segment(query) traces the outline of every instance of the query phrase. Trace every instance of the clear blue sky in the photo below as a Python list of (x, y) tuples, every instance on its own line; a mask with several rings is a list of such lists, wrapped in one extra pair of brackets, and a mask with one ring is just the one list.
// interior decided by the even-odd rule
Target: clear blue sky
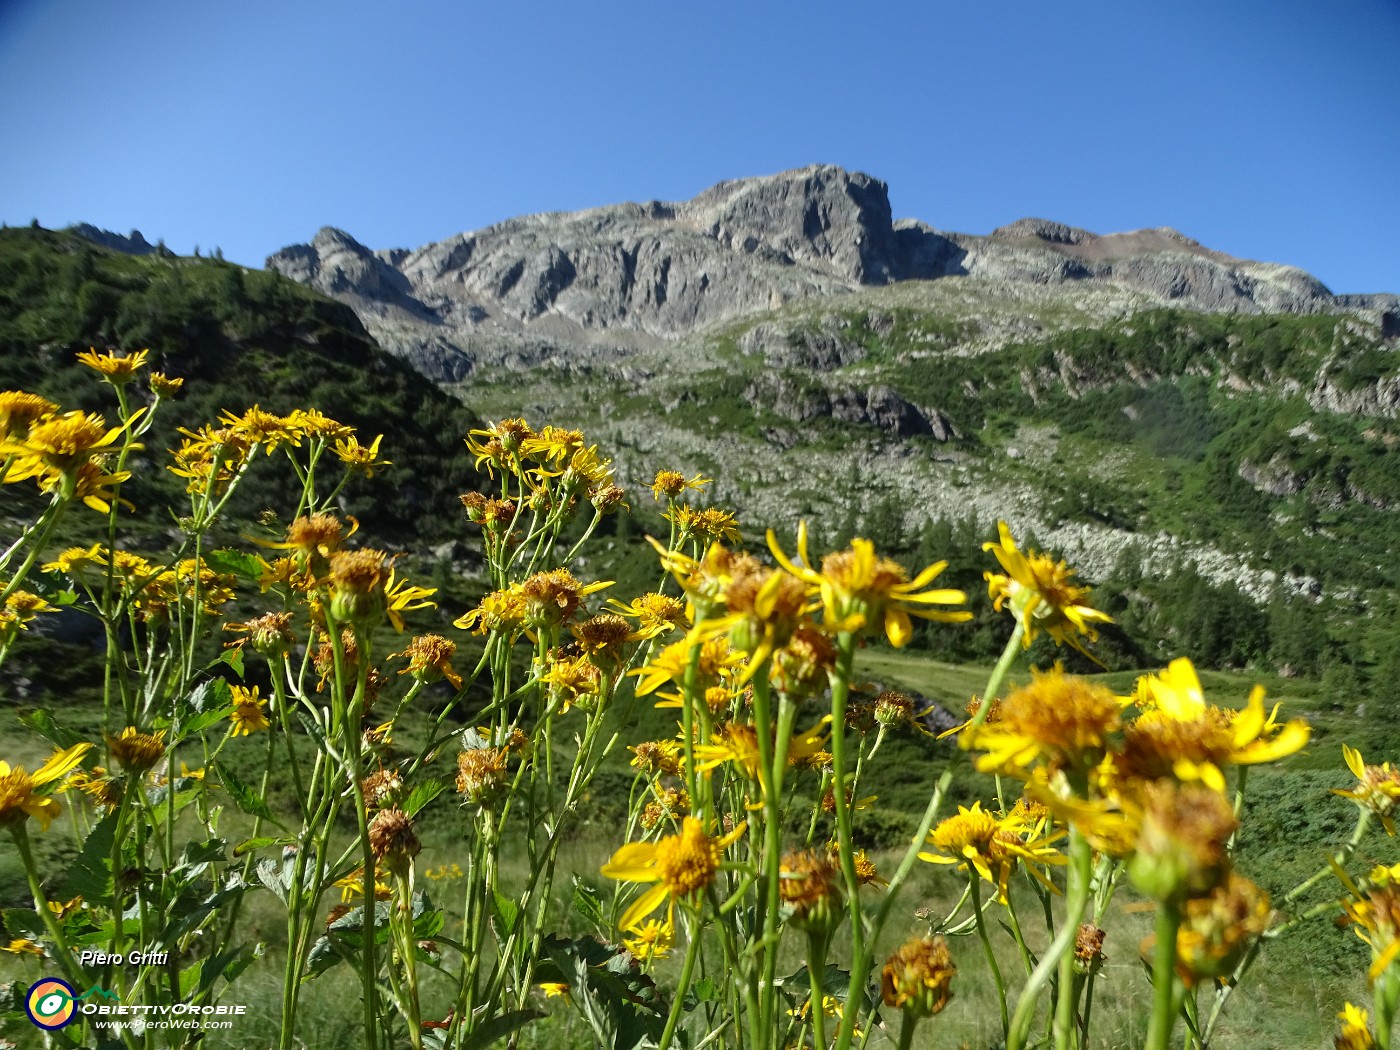
[(0, 220), (58, 226), (81, 220), (125, 232), (134, 227), (185, 254), (198, 244), (250, 265), (332, 223), (373, 247), (411, 247), (523, 213), (646, 199), (684, 200), (716, 181), (825, 161), (887, 180), (895, 214), (975, 234), (1030, 214), (1106, 232), (1166, 224), (1230, 254), (1304, 266), (1336, 291), (1400, 291), (1400, 0), (1082, 0), (923, 0), (865, 4), (750, 0), (683, 3), (432, 0), (240, 0), (0, 0)]

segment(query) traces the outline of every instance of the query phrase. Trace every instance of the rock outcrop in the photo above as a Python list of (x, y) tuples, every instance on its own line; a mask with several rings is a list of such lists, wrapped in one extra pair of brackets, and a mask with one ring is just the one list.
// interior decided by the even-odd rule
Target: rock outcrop
[[(820, 165), (768, 176), (721, 182), (684, 203), (626, 203), (577, 212), (528, 215), (414, 249), (371, 250), (340, 229), (324, 228), (309, 243), (287, 247), (269, 258), (266, 265), (352, 305), (379, 341), (440, 381), (456, 382), (483, 364), (514, 367), (569, 357), (569, 367), (587, 367), (643, 347), (653, 347), (743, 317), (876, 285), (967, 276), (1036, 287), (1080, 283), (1117, 288), (1158, 304), (1227, 312), (1371, 311), (1388, 335), (1400, 334), (1400, 308), (1394, 296), (1334, 296), (1320, 281), (1293, 267), (1234, 259), (1167, 228), (1103, 235), (1043, 219), (1021, 219), (982, 236), (938, 231), (922, 222), (892, 219), (886, 184), (869, 176)], [(822, 370), (851, 364), (864, 352), (837, 339), (822, 345), (762, 344), (777, 364), (806, 364)]]

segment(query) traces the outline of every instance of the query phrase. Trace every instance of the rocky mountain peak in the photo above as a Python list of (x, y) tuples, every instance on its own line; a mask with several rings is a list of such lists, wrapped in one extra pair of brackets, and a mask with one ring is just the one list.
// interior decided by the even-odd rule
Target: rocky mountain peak
[(679, 213), (726, 247), (749, 254), (764, 246), (790, 259), (833, 271), (836, 275), (857, 284), (883, 284), (896, 275), (892, 218), (886, 183), (861, 173), (851, 173), (832, 165), (815, 165), (770, 176), (721, 182), (684, 205)]
[(904, 281), (970, 277), (998, 286), (1098, 285), (1140, 297), (1144, 305), (1176, 305), (1204, 311), (1305, 313), (1343, 309), (1390, 309), (1373, 297), (1338, 299), (1313, 276), (1295, 268), (1243, 260), (1212, 250), (1168, 227), (1102, 235), (1043, 218), (1023, 218), (983, 236), (939, 231), (919, 221), (892, 219), (887, 185), (876, 178), (830, 165), (815, 165), (771, 175), (720, 182), (685, 202), (650, 201), (523, 216), (413, 249), (370, 249), (341, 229), (323, 227), (308, 244), (294, 245), (271, 256), (266, 265), (352, 305), (375, 336), (437, 378), (456, 380), (481, 363), (550, 360), (561, 350), (588, 357), (668, 342), (717, 325), (802, 302)]

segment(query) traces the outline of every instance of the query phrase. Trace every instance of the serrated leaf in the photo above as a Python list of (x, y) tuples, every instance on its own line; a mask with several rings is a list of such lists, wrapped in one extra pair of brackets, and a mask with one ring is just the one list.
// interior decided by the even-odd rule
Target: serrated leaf
[(44, 737), (60, 749), (66, 749), (85, 741), (84, 735), (59, 723), (48, 709), (41, 708), (33, 711), (21, 711), (18, 716), (21, 723)]
[(267, 820), (279, 827), (284, 827), (273, 815), (266, 802), (252, 787), (242, 782), (225, 762), (216, 762), (216, 767), (220, 780), (240, 810), (250, 815)]
[(222, 678), (213, 678), (200, 683), (189, 695), (186, 702), (189, 709), (199, 713), (209, 710), (227, 709), (232, 707), (233, 700), (229, 683)]
[(214, 663), (221, 663), (231, 668), (236, 673), (240, 680), (244, 677), (245, 672), (243, 651), (241, 647), (235, 647), (223, 651)]
[(503, 893), (498, 889), (493, 889), (492, 908), (492, 918), (498, 940), (504, 941), (514, 927), (519, 915), (519, 905), (513, 898)]
[(255, 869), (260, 883), (281, 900), (284, 904), (288, 904), (288, 887), (283, 878), (282, 866), (270, 859), (264, 858), (259, 861)]
[(429, 778), (416, 785), (400, 807), (407, 816), (413, 817), (425, 806), (445, 790), (447, 786), (447, 782), (438, 778)]
[(37, 941), (46, 935), (46, 928), (40, 915), (31, 909), (6, 909), (0, 915), (3, 920), (4, 927), (12, 937), (24, 937)]
[(416, 939), (422, 940), (431, 939), (444, 927), (446, 919), (443, 912), (434, 910), (425, 912), (414, 919), (413, 928)]
[(263, 570), (261, 561), (257, 556), (233, 549), (223, 549), (204, 553), (203, 558), (206, 564), (216, 572), (230, 574), (246, 581), (256, 582), (260, 580)]
[(195, 866), (225, 859), (224, 853), (227, 847), (227, 841), (216, 838), (200, 842), (191, 842), (186, 845), (182, 853), (181, 860), (182, 865)]
[(597, 890), (576, 873), (572, 874), (573, 893), (572, 900), (575, 911), (594, 926), (595, 930), (601, 933), (606, 930), (607, 924), (600, 895)]
[(81, 895), (88, 903), (99, 904), (111, 903), (113, 895), (112, 852), (118, 813), (112, 810), (93, 827), (84, 843), (79, 855), (70, 868), (61, 900)]

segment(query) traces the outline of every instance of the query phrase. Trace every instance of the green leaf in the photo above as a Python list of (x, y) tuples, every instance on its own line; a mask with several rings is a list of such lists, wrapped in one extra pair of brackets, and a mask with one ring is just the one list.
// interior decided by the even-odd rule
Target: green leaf
[(413, 927), (416, 940), (425, 940), (433, 938), (445, 925), (445, 914), (441, 911), (433, 910), (424, 912), (414, 919)]
[(46, 935), (46, 929), (41, 916), (31, 909), (7, 909), (0, 913), (4, 927), (12, 937), (24, 937), (37, 941)]
[(533, 1021), (546, 1015), (542, 1012), (531, 1008), (503, 1013), (476, 1027), (471, 1036), (462, 1043), (463, 1050), (485, 1050), (493, 1044), (511, 1035)]
[(601, 899), (597, 889), (584, 880), (579, 874), (572, 874), (573, 891), (572, 902), (575, 911), (594, 926), (596, 932), (605, 933), (607, 924)]
[(293, 844), (298, 840), (287, 837), (258, 837), (244, 840), (235, 845), (233, 851), (234, 857), (241, 857), (251, 852), (271, 846), (282, 846)]
[(425, 806), (445, 790), (448, 785), (446, 781), (439, 778), (429, 778), (416, 785), (400, 807), (407, 816), (413, 817)]
[(187, 697), (187, 704), (190, 709), (198, 713), (213, 710), (221, 710), (225, 712), (233, 706), (233, 699), (229, 683), (222, 678), (214, 678), (201, 683)]
[(262, 578), (262, 564), (257, 556), (232, 549), (222, 549), (209, 552), (203, 555), (205, 561), (214, 571), (233, 575), (243, 580), (257, 582)]
[(241, 647), (237, 647), (224, 650), (220, 655), (210, 666), (217, 664), (223, 664), (233, 669), (241, 680), (245, 673), (243, 651)]
[(87, 737), (57, 722), (49, 710), (41, 708), (30, 712), (21, 711), (18, 716), (21, 723), (44, 737), (60, 749), (66, 749), (84, 741)]
[[(262, 946), (258, 945), (246, 945), (213, 955), (203, 962), (202, 971), (197, 987), (200, 994), (207, 994), (221, 975), (229, 985), (261, 954)], [(185, 979), (182, 973), (182, 992), (188, 994), (185, 984)]]
[(503, 941), (514, 927), (519, 915), (519, 905), (513, 898), (503, 893), (498, 889), (493, 888), (492, 911), (493, 922), (497, 926), (496, 935), (498, 939)]
[(225, 859), (224, 853), (227, 847), (227, 841), (215, 838), (202, 842), (191, 842), (186, 844), (181, 857), (181, 864), (191, 866), (195, 866)]
[(221, 707), (211, 708), (196, 714), (182, 726), (182, 738), (192, 737), (203, 732), (212, 726), (219, 724), (229, 717), (233, 709), (231, 704)]
[(111, 902), (114, 890), (112, 867), (112, 852), (118, 813), (114, 811), (104, 816), (91, 830), (78, 857), (70, 867), (62, 898), (66, 899), (80, 895), (91, 904), (107, 904)]
[(215, 765), (222, 783), (240, 810), (250, 815), (267, 820), (279, 827), (284, 827), (273, 815), (263, 797), (256, 793), (254, 789), (240, 780), (227, 763), (218, 761)]
[(181, 999), (188, 1000), (191, 996), (192, 991), (203, 983), (201, 979), (206, 963), (213, 963), (215, 959), (211, 958), (206, 960), (201, 960), (194, 965), (183, 970), (179, 977), (179, 987)]

